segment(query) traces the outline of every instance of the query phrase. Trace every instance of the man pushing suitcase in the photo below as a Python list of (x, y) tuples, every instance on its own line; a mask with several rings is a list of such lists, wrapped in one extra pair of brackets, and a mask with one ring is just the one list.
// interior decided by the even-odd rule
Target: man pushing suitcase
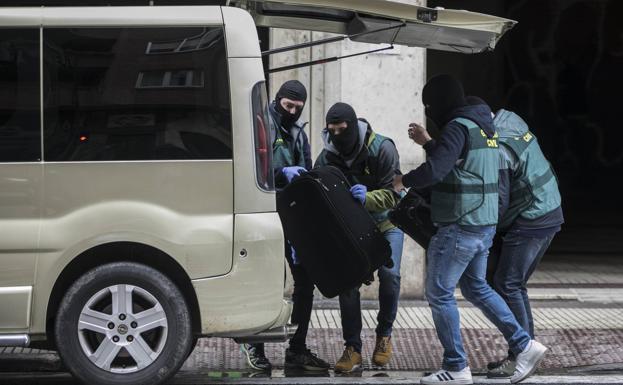
[[(392, 189), (392, 182), (395, 175), (399, 173), (399, 155), (392, 140), (376, 133), (366, 121), (358, 119), (353, 107), (344, 103), (337, 103), (329, 109), (326, 118), (326, 126), (322, 133), (325, 147), (315, 162), (315, 167), (332, 166), (339, 168), (344, 174), (352, 185), (351, 194), (373, 215), (378, 227), (391, 246), (393, 267), (381, 266), (378, 271), (379, 285), (379, 302), (380, 308), (377, 319), (376, 342), (373, 357), (374, 365), (383, 366), (389, 362), (392, 354), (391, 338), (392, 326), (396, 317), (400, 287), (400, 269), (404, 234), (392, 225), (387, 218), (388, 210), (396, 205), (399, 197)], [(362, 344), (361, 337), (362, 325), (359, 286), (340, 294), (339, 298), (345, 351), (335, 366), (335, 372), (348, 373), (361, 368), (362, 361), (361, 352)]]

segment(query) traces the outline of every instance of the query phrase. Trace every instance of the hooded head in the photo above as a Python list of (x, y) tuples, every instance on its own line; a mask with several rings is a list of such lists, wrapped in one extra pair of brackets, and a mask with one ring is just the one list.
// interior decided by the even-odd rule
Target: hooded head
[(487, 105), (487, 103), (481, 98), (477, 96), (475, 96), (469, 95), (471, 96), (467, 96), (465, 99), (467, 105)]
[(284, 128), (289, 129), (297, 122), (300, 117), (307, 99), (307, 92), (305, 86), (297, 80), (291, 80), (284, 83), (280, 88), (275, 97), (275, 107), (280, 116), (280, 123)]
[(437, 126), (440, 130), (450, 120), (452, 111), (466, 105), (465, 97), (463, 88), (460, 82), (450, 75), (436, 75), (428, 81), (423, 90), (422, 99), (425, 109), (426, 116), (430, 118)]
[(340, 155), (346, 159), (351, 159), (355, 157), (357, 153), (360, 135), (359, 130), (358, 118), (353, 108), (349, 105), (345, 103), (335, 103), (328, 111), (326, 117), (327, 130), (329, 135), (329, 142), (339, 151)]

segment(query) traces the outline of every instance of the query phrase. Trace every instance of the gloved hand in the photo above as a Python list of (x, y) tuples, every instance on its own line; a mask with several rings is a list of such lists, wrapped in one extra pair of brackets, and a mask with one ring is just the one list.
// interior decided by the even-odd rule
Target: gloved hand
[(308, 171), (304, 168), (299, 166), (293, 166), (289, 167), (283, 167), (282, 171), (288, 182), (289, 184), (295, 176), (300, 176), (300, 172), (304, 172)]
[(357, 185), (352, 186), (350, 190), (350, 191), (352, 195), (356, 200), (360, 201), (362, 205), (365, 204), (366, 198), (367, 189), (365, 185), (359, 184), (355, 184)]

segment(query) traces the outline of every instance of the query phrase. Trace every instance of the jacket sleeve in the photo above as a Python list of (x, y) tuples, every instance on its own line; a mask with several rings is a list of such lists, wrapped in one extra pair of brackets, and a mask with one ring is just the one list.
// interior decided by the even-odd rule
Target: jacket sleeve
[(434, 185), (440, 182), (449, 174), (463, 154), (467, 142), (468, 134), (467, 129), (462, 125), (456, 122), (450, 122), (444, 129), (442, 135), (438, 141), (427, 146), (427, 161), (414, 170), (404, 175), (403, 180), (404, 187), (416, 187), (420, 188)]
[(379, 184), (383, 188), (367, 192), (366, 197), (365, 208), (371, 212), (381, 212), (393, 208), (398, 202), (400, 198), (398, 194), (393, 191), (392, 184), (394, 176), (400, 174), (400, 164), (398, 152), (394, 144), (391, 140), (385, 140), (382, 144), (379, 150), (378, 159), (378, 168), (376, 171), (378, 175)]
[(283, 167), (278, 167), (273, 169), (274, 171), (274, 175), (275, 187), (279, 189), (283, 188), (288, 184), (287, 179), (284, 174), (283, 171)]
[(517, 166), (517, 160), (513, 153), (507, 149), (504, 145), (500, 145), (499, 149), (500, 159), (499, 173), (498, 192), (499, 197), (498, 216), (501, 221), (509, 207), (510, 203), (511, 187), (512, 175)]
[(303, 154), (305, 165), (306, 170), (311, 170), (313, 166), (312, 162), (311, 153), (311, 148), (307, 134), (303, 130), (302, 134), (303, 144)]

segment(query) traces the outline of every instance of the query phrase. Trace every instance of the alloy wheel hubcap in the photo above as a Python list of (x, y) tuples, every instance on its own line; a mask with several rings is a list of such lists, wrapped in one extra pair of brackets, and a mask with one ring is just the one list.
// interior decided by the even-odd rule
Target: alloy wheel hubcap
[(77, 329), (80, 345), (84, 354), (99, 368), (114, 373), (129, 373), (141, 370), (149, 366), (160, 356), (167, 340), (168, 328), (168, 321), (163, 308), (156, 298), (147, 291), (137, 286), (123, 284), (119, 284), (102, 289), (91, 297), (84, 306), (80, 314)]

